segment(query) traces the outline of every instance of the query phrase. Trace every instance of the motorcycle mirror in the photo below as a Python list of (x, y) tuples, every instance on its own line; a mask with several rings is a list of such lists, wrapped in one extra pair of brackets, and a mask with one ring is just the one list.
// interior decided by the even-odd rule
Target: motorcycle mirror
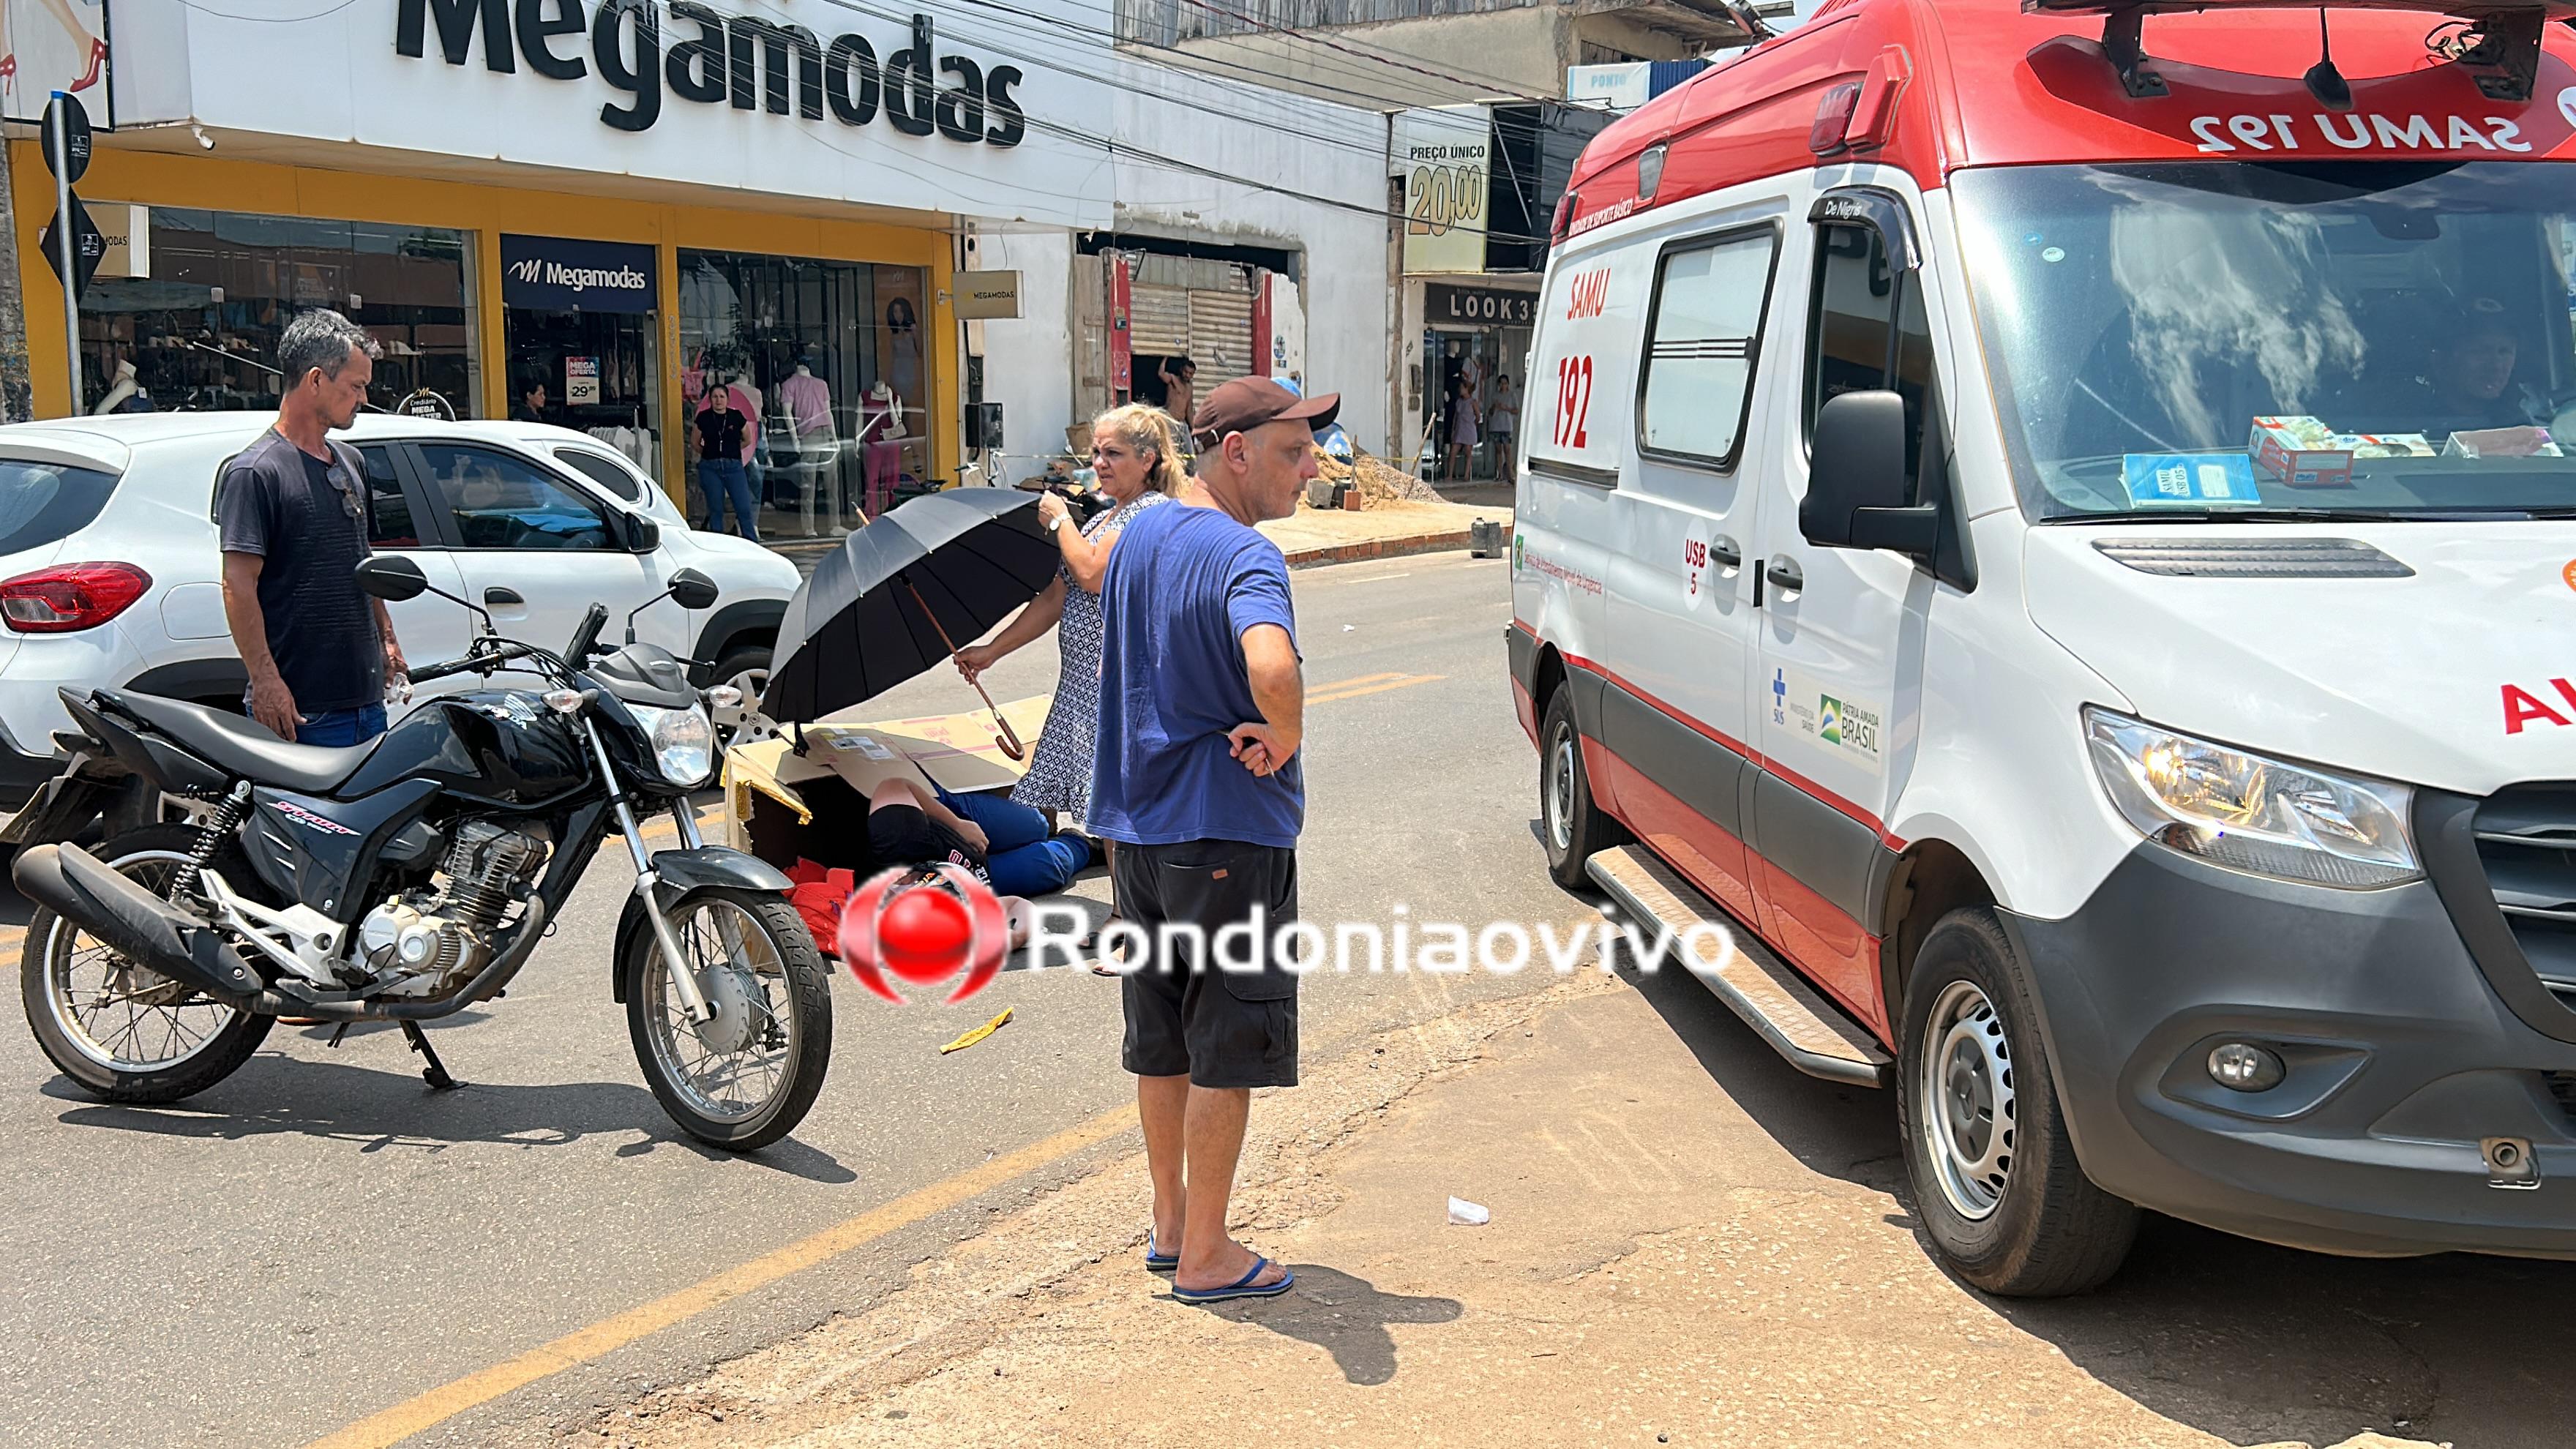
[(407, 558), (390, 555), (376, 555), (361, 561), (355, 570), (357, 584), (361, 591), (372, 598), (389, 602), (399, 602), (413, 599), (429, 589), (428, 580), (418, 564)]
[(683, 568), (672, 575), (669, 581), (669, 596), (684, 609), (695, 612), (711, 608), (720, 598), (720, 588), (710, 577), (693, 568)]

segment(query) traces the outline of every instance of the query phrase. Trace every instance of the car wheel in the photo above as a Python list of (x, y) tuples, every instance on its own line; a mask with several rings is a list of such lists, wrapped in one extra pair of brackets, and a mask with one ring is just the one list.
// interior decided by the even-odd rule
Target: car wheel
[(1586, 863), (1592, 855), (1625, 839), (1625, 832), (1599, 808), (1590, 791), (1570, 688), (1559, 686), (1550, 696), (1541, 725), (1540, 822), (1550, 877), (1563, 888), (1576, 889), (1589, 885)]
[(2010, 939), (1990, 908), (1974, 907), (1949, 913), (1926, 937), (1908, 982), (1898, 1107), (1902, 1143), (1919, 1218), (1940, 1259), (1970, 1285), (2003, 1297), (2050, 1297), (2083, 1292), (2108, 1279), (2121, 1266), (2140, 1217), (2137, 1207), (2100, 1190), (2083, 1173), (2064, 1125), (2030, 986)]
[(730, 685), (741, 691), (742, 701), (738, 706), (711, 711), (720, 748), (773, 738), (777, 731), (757, 709), (767, 682), (773, 650), (767, 645), (745, 645), (730, 650), (717, 662), (712, 675), (717, 684)]

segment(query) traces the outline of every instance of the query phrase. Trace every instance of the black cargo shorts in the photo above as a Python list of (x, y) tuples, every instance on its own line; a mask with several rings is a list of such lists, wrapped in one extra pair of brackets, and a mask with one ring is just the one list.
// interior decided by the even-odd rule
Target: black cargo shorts
[[(1292, 1086), (1297, 1083), (1297, 976), (1284, 969), (1272, 951), (1280, 928), (1297, 918), (1296, 854), (1293, 849), (1228, 841), (1201, 841), (1152, 846), (1120, 845), (1114, 855), (1114, 870), (1120, 916), (1150, 937), (1152, 945), (1123, 981), (1125, 1071), (1142, 1076), (1187, 1076), (1195, 1086), (1213, 1088)], [(1258, 919), (1259, 931), (1247, 950), (1217, 939), (1221, 927)], [(1218, 959), (1258, 963), (1258, 971), (1221, 970)]]

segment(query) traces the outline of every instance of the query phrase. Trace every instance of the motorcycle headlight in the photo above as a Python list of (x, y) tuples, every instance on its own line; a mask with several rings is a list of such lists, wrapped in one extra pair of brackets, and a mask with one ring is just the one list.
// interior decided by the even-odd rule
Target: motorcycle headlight
[(2423, 875), (2408, 829), (2412, 791), (2396, 783), (2335, 774), (2254, 754), (2089, 707), (2084, 711), (2090, 759), (2118, 811), (2147, 838), (2220, 866), (2284, 880), (2345, 889), (2373, 889), (2409, 882)]
[(699, 706), (666, 709), (628, 703), (627, 707), (645, 728), (661, 774), (672, 785), (693, 787), (703, 783), (713, 772), (715, 738), (713, 725), (705, 709)]

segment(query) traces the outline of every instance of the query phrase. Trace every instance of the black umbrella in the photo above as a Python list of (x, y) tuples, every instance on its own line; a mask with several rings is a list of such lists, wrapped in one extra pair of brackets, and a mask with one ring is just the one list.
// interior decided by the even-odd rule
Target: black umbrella
[[(944, 661), (1044, 590), (1061, 563), (1057, 547), (1038, 522), (1035, 494), (999, 488), (963, 488), (913, 498), (847, 536), (841, 548), (827, 555), (787, 605), (760, 710), (776, 723), (809, 721), (872, 698)], [(1003, 721), (1004, 748), (1019, 759), (1018, 740)]]

